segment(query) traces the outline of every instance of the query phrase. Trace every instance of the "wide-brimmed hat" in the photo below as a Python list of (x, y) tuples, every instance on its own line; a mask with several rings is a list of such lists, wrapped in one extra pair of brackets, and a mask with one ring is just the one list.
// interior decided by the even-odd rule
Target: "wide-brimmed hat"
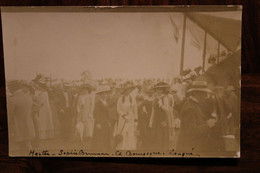
[(21, 82), (20, 87), (23, 88), (27, 88), (31, 90), (35, 90), (35, 84), (33, 82), (25, 81), (21, 81), (20, 84)]
[(213, 92), (208, 88), (207, 83), (206, 81), (193, 81), (191, 86), (190, 87), (187, 91), (187, 93), (194, 92), (199, 92), (197, 91), (201, 92), (205, 92), (210, 93)]
[(40, 79), (36, 82), (39, 84), (46, 84), (47, 83), (47, 79), (44, 77), (40, 77), (42, 78), (38, 78)]
[(97, 94), (101, 94), (104, 93), (112, 91), (111, 90), (110, 86), (106, 85), (102, 86), (97, 87), (96, 95)]
[(73, 86), (73, 83), (68, 81), (64, 81), (63, 84), (64, 87), (69, 87)]
[(19, 87), (21, 84), (22, 83), (18, 80), (11, 80), (7, 82), (7, 86), (10, 87)]
[(124, 94), (126, 91), (133, 90), (135, 89), (135, 85), (131, 82), (127, 82), (123, 84), (123, 89), (121, 93)]
[(167, 83), (163, 82), (159, 82), (153, 86), (153, 89), (159, 89), (160, 88), (165, 89), (169, 88), (169, 85)]

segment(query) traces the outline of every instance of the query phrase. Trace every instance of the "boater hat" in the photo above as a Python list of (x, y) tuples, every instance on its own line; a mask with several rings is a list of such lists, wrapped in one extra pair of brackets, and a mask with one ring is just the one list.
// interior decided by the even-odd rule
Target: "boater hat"
[(193, 81), (191, 86), (190, 89), (187, 90), (187, 93), (198, 91), (201, 92), (205, 92), (209, 93), (213, 92), (207, 87), (207, 82), (205, 81)]

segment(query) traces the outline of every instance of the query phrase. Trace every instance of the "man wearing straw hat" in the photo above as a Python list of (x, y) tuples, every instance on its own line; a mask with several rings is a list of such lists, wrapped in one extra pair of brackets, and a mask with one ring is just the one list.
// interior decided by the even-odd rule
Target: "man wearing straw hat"
[(217, 121), (217, 116), (211, 116), (217, 114), (211, 114), (209, 110), (213, 104), (212, 103), (209, 98), (211, 91), (207, 86), (207, 81), (194, 81), (191, 86), (187, 91), (188, 98), (184, 103), (180, 111), (181, 126), (179, 138), (177, 146), (177, 151), (188, 152), (193, 151), (196, 153), (200, 153), (212, 151), (213, 145), (216, 145), (211, 143), (209, 138), (211, 130), (216, 125)]

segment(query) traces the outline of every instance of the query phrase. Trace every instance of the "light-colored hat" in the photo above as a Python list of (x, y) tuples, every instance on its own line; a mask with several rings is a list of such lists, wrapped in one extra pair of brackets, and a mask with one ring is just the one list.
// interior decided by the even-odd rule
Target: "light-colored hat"
[(212, 92), (207, 86), (207, 82), (205, 81), (193, 81), (191, 86), (190, 89), (187, 90), (187, 93), (193, 92), (197, 91), (210, 93)]
[(68, 81), (64, 81), (63, 84), (64, 87), (71, 87), (73, 84), (72, 83)]
[(106, 92), (110, 92), (111, 90), (110, 86), (106, 85), (102, 85), (104, 86), (99, 86), (97, 89), (96, 94), (100, 94)]

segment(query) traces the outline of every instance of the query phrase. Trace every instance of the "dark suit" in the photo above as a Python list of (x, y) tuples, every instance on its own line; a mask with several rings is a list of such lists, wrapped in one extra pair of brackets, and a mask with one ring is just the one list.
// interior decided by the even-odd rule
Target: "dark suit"
[(73, 111), (75, 104), (75, 100), (72, 92), (70, 91), (63, 91), (59, 93), (59, 97), (58, 108), (59, 116), (61, 124), (61, 134), (63, 138), (67, 140), (68, 139), (70, 138), (72, 134), (73, 120)]
[(189, 97), (185, 102), (182, 107), (180, 112), (181, 126), (179, 140), (177, 146), (177, 150), (179, 151), (188, 152), (192, 150), (193, 149), (195, 153), (208, 152), (216, 152), (216, 148), (220, 147), (220, 141), (217, 137), (220, 133), (216, 132), (217, 127), (210, 128), (207, 124), (207, 120), (211, 118), (213, 118), (208, 114), (209, 110), (199, 103), (198, 100), (194, 99), (193, 97)]

